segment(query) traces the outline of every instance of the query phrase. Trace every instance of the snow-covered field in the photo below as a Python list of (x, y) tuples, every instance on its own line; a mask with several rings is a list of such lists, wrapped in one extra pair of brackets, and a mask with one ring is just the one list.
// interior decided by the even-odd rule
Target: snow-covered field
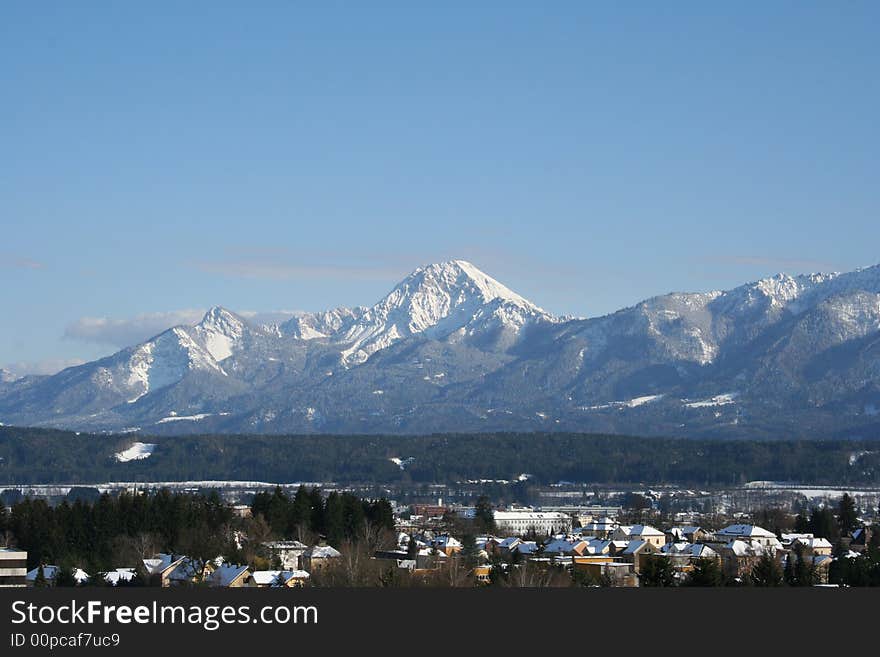
[(115, 454), (115, 459), (119, 462), (126, 462), (145, 459), (150, 457), (158, 445), (151, 443), (135, 442), (130, 447), (123, 451)]

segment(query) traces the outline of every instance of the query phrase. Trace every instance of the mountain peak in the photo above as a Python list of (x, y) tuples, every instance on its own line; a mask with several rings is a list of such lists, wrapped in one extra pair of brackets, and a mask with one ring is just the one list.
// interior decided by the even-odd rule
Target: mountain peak
[(195, 332), (202, 340), (206, 349), (218, 363), (232, 355), (233, 349), (239, 342), (245, 333), (246, 327), (245, 321), (230, 311), (220, 306), (213, 306), (205, 315), (199, 324), (194, 327)]
[(484, 304), (499, 299), (532, 310), (540, 310), (536, 306), (466, 260), (456, 259), (419, 267), (398, 285), (386, 299), (391, 297), (399, 290), (403, 289), (443, 295), (478, 296)]

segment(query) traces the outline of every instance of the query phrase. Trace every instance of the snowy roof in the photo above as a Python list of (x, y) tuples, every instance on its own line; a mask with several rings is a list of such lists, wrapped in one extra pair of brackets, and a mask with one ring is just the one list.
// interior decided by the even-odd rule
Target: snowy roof
[(499, 547), (506, 548), (510, 548), (515, 545), (522, 541), (522, 539), (515, 537), (508, 537), (498, 543)]
[(253, 571), (252, 576), (254, 581), (257, 585), (266, 586), (278, 586), (293, 579), (306, 579), (310, 577), (308, 572), (301, 570), (286, 571), (276, 570), (266, 570), (262, 571)]
[(118, 568), (113, 571), (107, 572), (104, 576), (104, 581), (113, 586), (117, 585), (121, 582), (127, 582), (134, 578), (135, 574), (135, 568)]
[(314, 559), (331, 558), (341, 557), (341, 552), (330, 546), (327, 545), (323, 546), (313, 546), (309, 548), (304, 552), (304, 556)]
[(546, 519), (555, 520), (568, 520), (570, 516), (561, 512), (540, 512), (528, 510), (518, 510), (514, 511), (494, 511), (494, 519), (497, 521), (530, 520), (534, 519), (537, 520)]
[(556, 539), (547, 544), (544, 549), (545, 553), (567, 554), (572, 552), (576, 545), (581, 543), (584, 541), (579, 541), (576, 543), (563, 539)]
[(263, 546), (275, 550), (282, 550), (301, 549), (305, 550), (308, 546), (296, 540), (285, 540), (283, 541), (272, 541), (263, 543)]
[(147, 573), (151, 575), (160, 573), (173, 566), (175, 566), (184, 560), (185, 556), (176, 556), (172, 554), (159, 553), (155, 558), (148, 559), (144, 559), (143, 563)]
[(590, 554), (599, 554), (604, 553), (610, 546), (612, 541), (605, 541), (597, 539), (588, 542), (586, 551)]
[(633, 554), (648, 543), (643, 540), (633, 540), (628, 543), (626, 548), (622, 554)]
[(814, 549), (819, 548), (827, 548), (829, 549), (833, 547), (831, 543), (827, 539), (823, 538), (816, 538), (811, 536), (808, 538), (799, 538), (795, 540), (801, 544)]
[(453, 537), (446, 535), (435, 537), (435, 538), (431, 540), (431, 545), (438, 547), (444, 547), (448, 548), (457, 547), (461, 547), (461, 543)]
[[(44, 578), (48, 580), (55, 578), (59, 569), (58, 566), (52, 565), (44, 565), (43, 570)], [(39, 567), (27, 572), (26, 577), (26, 581), (35, 581), (38, 575)]]
[(532, 541), (521, 541), (515, 545), (512, 550), (522, 554), (532, 554), (538, 551), (538, 546), (536, 542)]
[(630, 536), (664, 536), (663, 532), (651, 526), (645, 525), (634, 525), (630, 527)]
[(220, 586), (228, 586), (248, 570), (248, 566), (240, 566), (223, 564), (208, 576), (208, 580), (213, 584)]
[(718, 535), (727, 536), (738, 536), (758, 538), (776, 538), (775, 534), (758, 526), (743, 524), (732, 524), (717, 532)]

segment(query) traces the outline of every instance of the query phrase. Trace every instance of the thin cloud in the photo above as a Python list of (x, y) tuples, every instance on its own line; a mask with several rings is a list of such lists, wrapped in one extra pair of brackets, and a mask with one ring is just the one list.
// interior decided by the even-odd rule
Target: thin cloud
[[(165, 312), (146, 313), (127, 318), (89, 317), (82, 317), (71, 323), (65, 328), (63, 337), (68, 339), (122, 348), (138, 344), (174, 326), (197, 324), (207, 312), (203, 309), (185, 309)], [(302, 313), (294, 310), (281, 310), (277, 311), (244, 311), (236, 313), (253, 325), (264, 325), (280, 323)]]
[(3, 368), (17, 377), (29, 375), (50, 375), (55, 374), (67, 368), (83, 364), (86, 361), (76, 358), (69, 359), (49, 359), (38, 361), (21, 361), (4, 364)]
[(205, 311), (197, 309), (186, 309), (164, 312), (147, 313), (128, 318), (84, 317), (78, 319), (67, 326), (64, 331), (64, 338), (118, 347), (126, 347), (143, 341), (173, 326), (194, 324), (202, 318)]
[(30, 258), (18, 256), (6, 253), (0, 253), (0, 268), (5, 269), (15, 269), (38, 270), (42, 269), (46, 266), (43, 263)]

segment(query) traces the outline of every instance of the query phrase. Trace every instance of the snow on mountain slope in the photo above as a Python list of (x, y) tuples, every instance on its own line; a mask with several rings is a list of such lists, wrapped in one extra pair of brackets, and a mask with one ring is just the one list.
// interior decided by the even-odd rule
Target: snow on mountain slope
[(281, 335), (288, 336), (301, 340), (310, 340), (332, 337), (345, 325), (359, 318), (365, 310), (364, 308), (351, 309), (340, 307), (330, 311), (314, 313), (307, 313), (294, 317), (280, 325), (279, 330)]
[(163, 433), (191, 431), (343, 432), (525, 430), (540, 418), (553, 418), (554, 429), (616, 431), (676, 434), (714, 430), (734, 432), (750, 426), (766, 432), (821, 426), (836, 432), (878, 421), (863, 409), (880, 407), (880, 265), (844, 274), (776, 275), (726, 291), (665, 294), (602, 317), (575, 320), (556, 318), (463, 260), (419, 267), (372, 307), (303, 314), (273, 327), (257, 327), (222, 307), (212, 308), (196, 326), (179, 326), (105, 358), (46, 377), (28, 377), (0, 385), (0, 417), (4, 422), (114, 431), (136, 426)]
[(0, 368), (0, 383), (11, 383), (15, 381), (19, 378), (11, 372), (5, 369)]
[(389, 294), (335, 337), (347, 345), (342, 354), (346, 363), (361, 363), (373, 353), (407, 337), (419, 334), (436, 339), (445, 337), (457, 331), (474, 332), (478, 325), (489, 320), (495, 325), (517, 331), (531, 321), (556, 321), (554, 317), (465, 261), (456, 260), (418, 268), (392, 290)]
[(135, 392), (137, 396), (128, 400), (131, 404), (150, 392), (180, 381), (188, 371), (198, 369), (215, 371), (221, 374), (226, 374), (207, 348), (194, 339), (190, 332), (196, 330), (183, 327), (175, 327), (136, 347), (128, 353), (120, 352), (112, 369), (108, 370), (108, 382), (112, 380), (113, 372), (121, 370), (128, 388)]
[(198, 340), (218, 363), (230, 357), (241, 344), (247, 326), (244, 320), (218, 305), (207, 312), (202, 321), (193, 328), (194, 337)]

